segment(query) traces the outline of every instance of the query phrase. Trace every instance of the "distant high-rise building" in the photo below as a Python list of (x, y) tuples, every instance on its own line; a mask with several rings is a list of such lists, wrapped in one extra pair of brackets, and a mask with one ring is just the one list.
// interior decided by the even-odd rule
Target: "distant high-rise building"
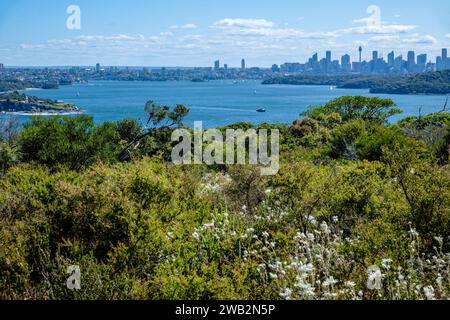
[(416, 65), (415, 58), (415, 52), (413, 51), (408, 51), (407, 60), (407, 68), (409, 72), (414, 72), (415, 70)]
[(427, 62), (427, 54), (421, 54), (417, 56), (417, 68), (419, 72), (421, 72), (425, 71)]
[(0, 63), (0, 71), (3, 71), (4, 69), (4, 64), (2, 63)]
[(359, 61), (360, 65), (362, 61), (362, 50), (363, 50), (361, 46), (359, 48)]
[(273, 64), (271, 68), (272, 72), (279, 72), (280, 70), (279, 66), (277, 64)]
[(242, 59), (241, 62), (241, 69), (244, 69), (242, 70), (246, 69), (246, 63), (245, 59)]
[(326, 51), (326, 59), (327, 63), (331, 63), (332, 59), (332, 55), (331, 51)]
[(403, 71), (405, 63), (405, 62), (402, 55), (401, 55), (396, 58), (395, 57), (394, 64), (394, 69), (397, 71)]
[(388, 65), (389, 67), (393, 67), (394, 63), (395, 57), (394, 51), (393, 51), (389, 53), (388, 56)]
[(342, 70), (346, 72), (350, 72), (351, 70), (351, 60), (349, 55), (348, 54), (341, 56), (341, 66)]
[(447, 50), (448, 49), (444, 48), (442, 50), (442, 69), (446, 69), (450, 68), (450, 65), (448, 57)]
[(444, 69), (443, 64), (442, 57), (438, 56), (436, 58), (436, 70), (439, 71), (443, 70)]
[(228, 68), (228, 64), (224, 64), (224, 69), (227, 70)]
[(378, 60), (378, 51), (373, 51), (372, 54), (372, 60), (374, 61)]
[(99, 73), (100, 71), (100, 63), (97, 63), (96, 66), (96, 72)]
[(220, 69), (220, 60), (216, 60), (214, 63), (214, 69), (216, 70)]

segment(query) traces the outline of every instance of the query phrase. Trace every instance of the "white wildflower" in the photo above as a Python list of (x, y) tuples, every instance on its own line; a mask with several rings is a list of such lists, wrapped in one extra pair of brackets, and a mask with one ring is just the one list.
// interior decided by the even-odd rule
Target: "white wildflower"
[(381, 263), (381, 265), (384, 269), (389, 270), (390, 270), (391, 266), (389, 265), (392, 263), (392, 259), (383, 259)]
[(346, 287), (351, 288), (353, 288), (357, 285), (352, 281), (346, 281), (345, 284)]
[(423, 290), (425, 295), (428, 300), (435, 300), (435, 291), (433, 287), (431, 286), (426, 286), (428, 287), (424, 287)]
[(280, 293), (280, 296), (284, 299), (288, 300), (292, 299), (292, 293), (293, 293), (291, 289), (287, 288), (283, 289)]
[(313, 216), (308, 216), (307, 219), (310, 224), (315, 225), (316, 225), (317, 221), (316, 220)]
[(331, 276), (332, 277), (327, 278), (323, 283), (323, 286), (326, 287), (332, 286), (336, 284), (337, 283), (339, 282)]
[(196, 230), (192, 235), (195, 240), (198, 241), (200, 240), (200, 236), (198, 232)]
[(322, 232), (326, 234), (329, 234), (330, 232), (330, 231), (326, 222), (322, 222), (320, 226)]
[(413, 237), (418, 237), (419, 235), (417, 231), (414, 229), (412, 227), (408, 233)]

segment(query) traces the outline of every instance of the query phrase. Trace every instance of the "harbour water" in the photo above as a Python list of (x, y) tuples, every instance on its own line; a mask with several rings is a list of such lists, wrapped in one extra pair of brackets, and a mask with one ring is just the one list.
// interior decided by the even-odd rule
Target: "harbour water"
[[(411, 115), (418, 115), (421, 108), (423, 114), (441, 111), (447, 97), (432, 95), (371, 95), (368, 90), (330, 88), (329, 86), (300, 86), (278, 85), (263, 85), (258, 81), (230, 81), (191, 82), (187, 81), (171, 82), (156, 82), (96, 81), (68, 86), (63, 86), (55, 90), (37, 90), (27, 93), (35, 96), (59, 100), (74, 104), (81, 108), (85, 114), (92, 115), (97, 123), (119, 120), (125, 118), (134, 118), (145, 122), (146, 116), (144, 109), (146, 101), (152, 100), (160, 104), (168, 104), (174, 107), (177, 103), (186, 105), (191, 111), (185, 122), (192, 127), (194, 121), (203, 121), (204, 127), (213, 127), (243, 121), (258, 123), (268, 122), (277, 123), (290, 123), (299, 117), (300, 113), (306, 110), (309, 106), (322, 104), (334, 98), (345, 95), (353, 95), (376, 96), (394, 99), (397, 105), (404, 113), (392, 118), (392, 122)], [(267, 112), (256, 112), (262, 108)]]

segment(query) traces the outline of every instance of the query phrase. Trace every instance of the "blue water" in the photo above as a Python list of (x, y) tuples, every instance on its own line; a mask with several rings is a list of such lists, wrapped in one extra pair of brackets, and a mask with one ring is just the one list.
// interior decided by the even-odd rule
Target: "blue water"
[[(96, 122), (114, 121), (126, 118), (134, 118), (145, 122), (146, 116), (144, 111), (145, 101), (152, 100), (161, 104), (174, 105), (178, 103), (186, 105), (191, 111), (185, 122), (192, 127), (194, 121), (203, 121), (203, 127), (213, 127), (243, 121), (258, 123), (268, 122), (279, 123), (289, 123), (298, 118), (300, 113), (306, 110), (308, 106), (322, 104), (334, 98), (345, 95), (379, 96), (393, 99), (405, 113), (390, 119), (394, 122), (406, 116), (419, 114), (419, 108), (422, 107), (422, 114), (434, 112), (441, 110), (445, 102), (445, 96), (416, 95), (371, 95), (368, 90), (338, 89), (331, 90), (329, 86), (300, 86), (278, 85), (263, 85), (258, 81), (245, 81), (236, 83), (232, 81), (190, 82), (137, 82), (115, 81), (94, 81), (89, 83), (64, 86), (56, 90), (39, 90), (26, 92), (31, 95), (74, 103), (88, 114), (93, 115)], [(262, 114), (255, 111), (260, 108), (264, 108), (268, 111)]]

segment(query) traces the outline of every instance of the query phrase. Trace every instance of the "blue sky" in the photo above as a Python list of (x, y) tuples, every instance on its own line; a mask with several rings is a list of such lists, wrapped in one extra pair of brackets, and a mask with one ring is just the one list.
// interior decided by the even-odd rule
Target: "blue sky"
[[(0, 61), (8, 65), (36, 66), (55, 65), (92, 65), (99, 61), (102, 65), (166, 66), (211, 66), (215, 58), (232, 66), (238, 66), (241, 58), (246, 58), (248, 66), (269, 66), (274, 63), (304, 61), (316, 51), (322, 57), (327, 49), (333, 50), (333, 59), (339, 59), (342, 54), (349, 53), (356, 60), (358, 46), (363, 45), (365, 58), (369, 58), (372, 50), (379, 50), (385, 57), (391, 49), (404, 56), (409, 49), (427, 53), (433, 60), (443, 47), (450, 47), (450, 4), (448, 0), (409, 1), (363, 0), (319, 1), (285, 0), (272, 1), (264, 0), (127, 0), (0, 0)], [(70, 5), (78, 5), (81, 11), (81, 30), (70, 30), (65, 26), (69, 15), (66, 11)], [(368, 7), (374, 5), (379, 8), (379, 19), (376, 8), (367, 11)]]

